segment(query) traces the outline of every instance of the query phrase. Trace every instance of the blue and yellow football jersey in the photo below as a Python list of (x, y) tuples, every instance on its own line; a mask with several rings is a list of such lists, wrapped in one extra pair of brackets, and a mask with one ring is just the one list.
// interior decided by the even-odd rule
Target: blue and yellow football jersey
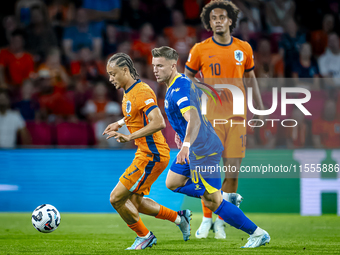
[(205, 116), (201, 114), (201, 100), (202, 92), (188, 77), (183, 74), (179, 74), (174, 79), (167, 90), (164, 103), (167, 116), (170, 123), (173, 128), (178, 134), (183, 143), (186, 134), (187, 122), (183, 116), (184, 113), (190, 109), (196, 109), (200, 118), (201, 124), (199, 132), (197, 137), (190, 147), (190, 156), (194, 156), (198, 158), (205, 156), (214, 155), (224, 150), (221, 142), (210, 122), (206, 118)]

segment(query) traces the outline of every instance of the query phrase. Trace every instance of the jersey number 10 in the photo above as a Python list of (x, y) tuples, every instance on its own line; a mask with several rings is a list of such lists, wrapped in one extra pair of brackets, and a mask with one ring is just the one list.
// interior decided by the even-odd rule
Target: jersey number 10
[(214, 65), (213, 63), (208, 66), (211, 68), (212, 76), (215, 75), (219, 75), (221, 74), (221, 70), (220, 65), (219, 63), (215, 63)]

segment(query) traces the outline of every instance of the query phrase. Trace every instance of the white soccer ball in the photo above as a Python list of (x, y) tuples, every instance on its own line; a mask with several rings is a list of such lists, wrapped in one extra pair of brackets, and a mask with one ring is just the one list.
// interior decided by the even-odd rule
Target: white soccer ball
[(50, 233), (57, 229), (60, 223), (60, 219), (61, 219), (59, 211), (53, 206), (49, 204), (44, 204), (39, 206), (33, 211), (32, 216), (32, 223), (35, 228), (39, 231), (45, 233)]

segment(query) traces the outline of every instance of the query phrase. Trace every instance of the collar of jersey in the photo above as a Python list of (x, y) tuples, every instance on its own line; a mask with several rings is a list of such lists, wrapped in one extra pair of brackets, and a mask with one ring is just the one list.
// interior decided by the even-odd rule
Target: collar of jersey
[(226, 44), (222, 44), (217, 42), (214, 38), (213, 36), (212, 38), (213, 42), (220, 46), (230, 46), (232, 44), (233, 40), (233, 36), (231, 36), (231, 40), (230, 43)]
[(129, 92), (137, 83), (141, 82), (141, 80), (139, 79), (125, 91), (125, 94)]
[(178, 78), (182, 76), (183, 75), (179, 74), (178, 75), (174, 77), (174, 78), (170, 84), (168, 88), (169, 89), (174, 83), (177, 79)]

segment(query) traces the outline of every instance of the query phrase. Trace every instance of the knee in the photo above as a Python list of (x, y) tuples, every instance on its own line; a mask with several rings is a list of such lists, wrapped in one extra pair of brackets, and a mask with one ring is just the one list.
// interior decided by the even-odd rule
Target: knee
[(211, 211), (215, 212), (222, 202), (222, 195), (220, 196), (206, 196), (206, 195), (202, 197), (202, 199), (206, 207), (210, 209)]
[(119, 198), (118, 198), (114, 192), (111, 192), (110, 197), (110, 202), (111, 204), (115, 209), (119, 207), (120, 206), (120, 202), (121, 202)]
[(166, 187), (171, 190), (173, 191), (174, 190), (178, 187), (178, 185), (170, 180), (168, 179), (166, 179)]
[(167, 176), (166, 181), (165, 183), (167, 188), (173, 191), (178, 188), (181, 187), (185, 186), (188, 180), (188, 177), (184, 176), (185, 175), (178, 174), (174, 172), (170, 169)]
[(215, 212), (219, 206), (219, 204), (215, 201), (204, 201), (205, 206), (211, 210), (213, 212)]

